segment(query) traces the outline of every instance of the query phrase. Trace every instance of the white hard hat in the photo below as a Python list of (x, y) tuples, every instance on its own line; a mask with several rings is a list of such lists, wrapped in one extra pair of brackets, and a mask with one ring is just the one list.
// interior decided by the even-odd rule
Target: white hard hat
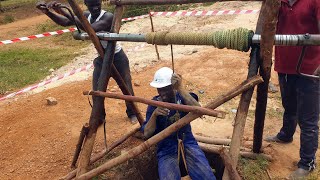
[(173, 72), (173, 70), (167, 67), (163, 67), (156, 71), (156, 72), (154, 76), (154, 78), (152, 82), (149, 84), (153, 87), (157, 88), (161, 88), (171, 85), (171, 80)]

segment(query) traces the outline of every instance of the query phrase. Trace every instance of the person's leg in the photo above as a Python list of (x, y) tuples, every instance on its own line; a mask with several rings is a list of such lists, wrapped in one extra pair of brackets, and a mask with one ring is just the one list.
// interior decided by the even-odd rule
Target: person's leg
[[(92, 87), (95, 92), (98, 88), (98, 82), (102, 68), (102, 59), (99, 55), (98, 57), (94, 59), (93, 64), (94, 62), (94, 68), (92, 80)], [(104, 109), (101, 119), (105, 120), (105, 111)], [(93, 101), (96, 101), (94, 100), (98, 97), (92, 96)]]
[(170, 154), (172, 155), (167, 155), (162, 157), (158, 159), (158, 167), (159, 179), (162, 180), (180, 180), (181, 178), (181, 177), (178, 160), (177, 155), (178, 154)]
[(298, 122), (301, 130), (300, 143), (301, 144), (300, 149), (300, 160), (297, 167), (307, 170), (312, 171), (315, 167), (315, 154), (317, 150), (318, 146), (318, 139), (319, 125), (318, 127), (319, 115), (320, 82), (319, 80), (311, 79), (303, 77), (299, 77), (298, 82), (297, 92), (298, 100), (298, 117), (299, 121)]
[[(131, 94), (134, 95), (131, 79), (130, 67), (129, 66), (129, 61), (125, 53), (124, 53), (122, 49), (121, 51), (115, 54), (114, 63), (115, 66), (121, 76), (125, 82)], [(127, 109), (126, 112), (128, 117), (134, 116), (135, 114), (132, 107), (131, 103), (126, 101), (126, 105)]]
[(185, 144), (184, 146), (186, 161), (188, 173), (192, 180), (214, 180), (216, 179), (210, 166), (208, 161), (203, 152), (199, 147), (198, 145), (194, 144)]
[(281, 95), (282, 100), (282, 104), (284, 108), (283, 123), (283, 125), (280, 131), (277, 135), (277, 138), (285, 142), (292, 142), (294, 133), (295, 133), (296, 128), (297, 124), (297, 94), (296, 89), (297, 77), (294, 75), (279, 74), (279, 80)]

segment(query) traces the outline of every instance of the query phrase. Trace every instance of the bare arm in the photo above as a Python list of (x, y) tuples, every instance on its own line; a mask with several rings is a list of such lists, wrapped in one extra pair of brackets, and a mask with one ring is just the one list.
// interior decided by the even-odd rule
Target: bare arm
[(36, 5), (36, 7), (40, 10), (45, 14), (57, 24), (63, 26), (69, 26), (73, 24), (72, 21), (71, 21), (67, 18), (61, 15), (51, 12), (48, 7), (46, 3), (42, 2), (38, 2)]
[(186, 91), (182, 82), (182, 78), (181, 75), (175, 74), (173, 74), (172, 79), (172, 83), (175, 89), (180, 93), (184, 100), (187, 105), (196, 106), (201, 106), (197, 100), (193, 98), (187, 90)]

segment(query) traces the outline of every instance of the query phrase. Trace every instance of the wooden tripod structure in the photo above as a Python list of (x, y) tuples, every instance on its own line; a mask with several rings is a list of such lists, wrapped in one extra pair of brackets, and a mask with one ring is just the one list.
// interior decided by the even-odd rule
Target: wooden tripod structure
[[(240, 151), (240, 146), (243, 135), (247, 115), (255, 84), (258, 85), (257, 92), (257, 98), (254, 130), (253, 153), (260, 153), (261, 148), (268, 93), (268, 87), (271, 71), (273, 46), (276, 29), (277, 17), (280, 6), (280, 1), (276, 0), (263, 0), (256, 30), (256, 34), (261, 34), (261, 42), (260, 46), (251, 47), (250, 61), (247, 80), (224, 95), (218, 97), (206, 106), (207, 110), (211, 108), (212, 113), (219, 113), (212, 110), (236, 96), (242, 94), (235, 119), (235, 123), (229, 153), (222, 149), (220, 152), (226, 164), (228, 164), (223, 179), (239, 179), (239, 176), (235, 174), (235, 168), (237, 164)], [(76, 176), (76, 179), (89, 179), (115, 166), (128, 160), (145, 151), (152, 145), (154, 145), (193, 120), (201, 116), (203, 113), (198, 111), (197, 113), (191, 112), (189, 114), (135, 148), (120, 156), (110, 160), (97, 168), (89, 171), (88, 167), (90, 163), (94, 162), (118, 145), (124, 141), (138, 130), (137, 128), (127, 134), (96, 157), (90, 160), (91, 155), (98, 127), (102, 124), (101, 118), (99, 116), (104, 109), (104, 104), (105, 98), (103, 95), (107, 88), (110, 77), (114, 78), (118, 84), (124, 95), (131, 95), (123, 80), (114, 66), (113, 63), (116, 41), (108, 41), (107, 49), (103, 49), (100, 42), (90, 24), (84, 16), (82, 11), (79, 6), (75, 3), (75, 0), (67, 0), (74, 12), (81, 22), (85, 30), (88, 34), (99, 54), (103, 59), (102, 71), (100, 75), (98, 86), (98, 92), (95, 93), (92, 111), (89, 122), (83, 129), (85, 131), (84, 135), (80, 136), (77, 150), (75, 157), (79, 156), (77, 169), (68, 174), (64, 179), (71, 179)], [(214, 2), (214, 0), (111, 0), (110, 4), (116, 5), (114, 15), (111, 32), (119, 33), (121, 25), (121, 21), (125, 5), (151, 5)], [(132, 102), (135, 113), (141, 126), (143, 122), (143, 117), (134, 102)], [(257, 76), (258, 72), (261, 77)], [(73, 164), (75, 165), (76, 158)]]

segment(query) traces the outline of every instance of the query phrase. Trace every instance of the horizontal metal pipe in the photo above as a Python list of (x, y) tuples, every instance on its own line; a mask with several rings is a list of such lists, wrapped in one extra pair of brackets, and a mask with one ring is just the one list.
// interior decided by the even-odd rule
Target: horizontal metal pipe
[[(276, 35), (274, 45), (279, 46), (319, 46), (320, 44), (320, 35), (313, 35), (307, 34), (303, 35), (302, 34), (298, 35)], [(100, 40), (104, 40), (109, 41), (107, 40), (116, 41), (121, 41), (140, 42), (146, 42), (145, 35), (146, 34), (132, 34), (128, 33), (124, 34), (123, 33), (119, 34), (115, 33), (97, 33), (97, 37), (98, 36)], [(88, 40), (90, 39), (87, 33), (82, 33), (80, 34), (76, 32), (73, 35), (76, 40)], [(252, 44), (260, 44), (261, 40), (261, 36), (257, 34), (255, 34), (252, 38)]]
[[(216, 2), (216, 0), (110, 0), (110, 4), (115, 5), (158, 5), (175, 4), (182, 4), (197, 3), (214, 2)], [(244, 1), (262, 1), (260, 0), (241, 0)], [(222, 1), (228, 1), (226, 0), (219, 0)], [(227, 0), (230, 1), (234, 1), (232, 0)]]

